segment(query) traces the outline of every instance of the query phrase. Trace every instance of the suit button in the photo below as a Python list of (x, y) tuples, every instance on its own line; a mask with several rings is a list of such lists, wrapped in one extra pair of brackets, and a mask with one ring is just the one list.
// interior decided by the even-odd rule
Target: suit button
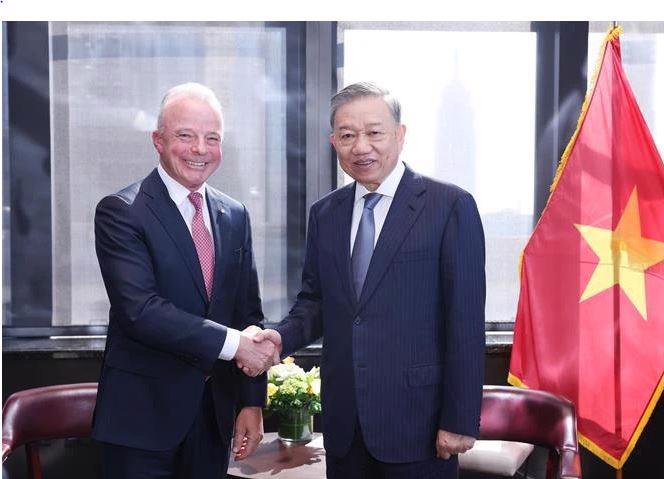
[(359, 325), (361, 321), (360, 317), (359, 316), (355, 318), (354, 323), (355, 325)]

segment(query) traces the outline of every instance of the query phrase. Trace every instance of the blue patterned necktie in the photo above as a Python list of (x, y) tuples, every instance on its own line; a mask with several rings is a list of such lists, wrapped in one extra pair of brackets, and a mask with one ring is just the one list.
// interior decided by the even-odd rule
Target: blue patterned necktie
[(382, 196), (380, 193), (369, 193), (364, 196), (364, 207), (358, 228), (355, 240), (351, 259), (353, 279), (353, 284), (358, 300), (360, 296), (373, 252), (374, 248), (374, 243), (375, 231), (373, 210)]

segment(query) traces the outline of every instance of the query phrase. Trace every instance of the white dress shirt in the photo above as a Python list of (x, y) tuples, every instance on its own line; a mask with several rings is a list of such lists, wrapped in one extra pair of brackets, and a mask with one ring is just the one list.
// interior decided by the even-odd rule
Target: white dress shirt
[[(195, 207), (188, 198), (191, 191), (179, 183), (168, 174), (160, 163), (157, 167), (158, 172), (168, 191), (170, 197), (177, 207), (185, 222), (191, 235), (192, 227), (192, 222), (195, 212)], [(238, 330), (228, 327), (225, 342), (218, 357), (223, 360), (232, 360), (237, 352), (240, 340), (240, 333)], [(202, 207), (202, 214), (205, 225), (213, 238), (215, 238), (211, 231), (211, 222), (210, 215), (207, 203), (207, 196), (206, 191), (207, 183), (205, 183), (196, 191), (203, 196)]]
[[(396, 191), (399, 184), (405, 171), (405, 165), (399, 160), (393, 170), (378, 187), (375, 192), (382, 195), (373, 210), (374, 214), (374, 248), (377, 243)], [(351, 227), (350, 246), (351, 256), (357, 232), (364, 207), (364, 195), (371, 192), (360, 183), (356, 183), (354, 204)]]

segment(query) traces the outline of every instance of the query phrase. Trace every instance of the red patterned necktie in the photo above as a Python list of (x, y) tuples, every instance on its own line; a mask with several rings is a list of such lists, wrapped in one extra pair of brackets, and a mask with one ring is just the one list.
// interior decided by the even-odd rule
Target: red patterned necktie
[(211, 235), (206, 227), (203, 219), (202, 200), (202, 195), (197, 192), (192, 192), (187, 196), (195, 208), (195, 213), (192, 220), (191, 231), (203, 275), (206, 290), (209, 299), (211, 297), (214, 275), (214, 264), (215, 260), (213, 240)]

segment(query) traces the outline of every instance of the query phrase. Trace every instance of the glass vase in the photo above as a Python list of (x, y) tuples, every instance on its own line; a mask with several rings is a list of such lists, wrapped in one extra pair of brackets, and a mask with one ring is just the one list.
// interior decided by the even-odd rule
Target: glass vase
[(288, 443), (301, 443), (308, 442), (312, 439), (313, 427), (313, 417), (305, 407), (300, 409), (292, 409), (279, 412), (278, 438), (282, 441)]

